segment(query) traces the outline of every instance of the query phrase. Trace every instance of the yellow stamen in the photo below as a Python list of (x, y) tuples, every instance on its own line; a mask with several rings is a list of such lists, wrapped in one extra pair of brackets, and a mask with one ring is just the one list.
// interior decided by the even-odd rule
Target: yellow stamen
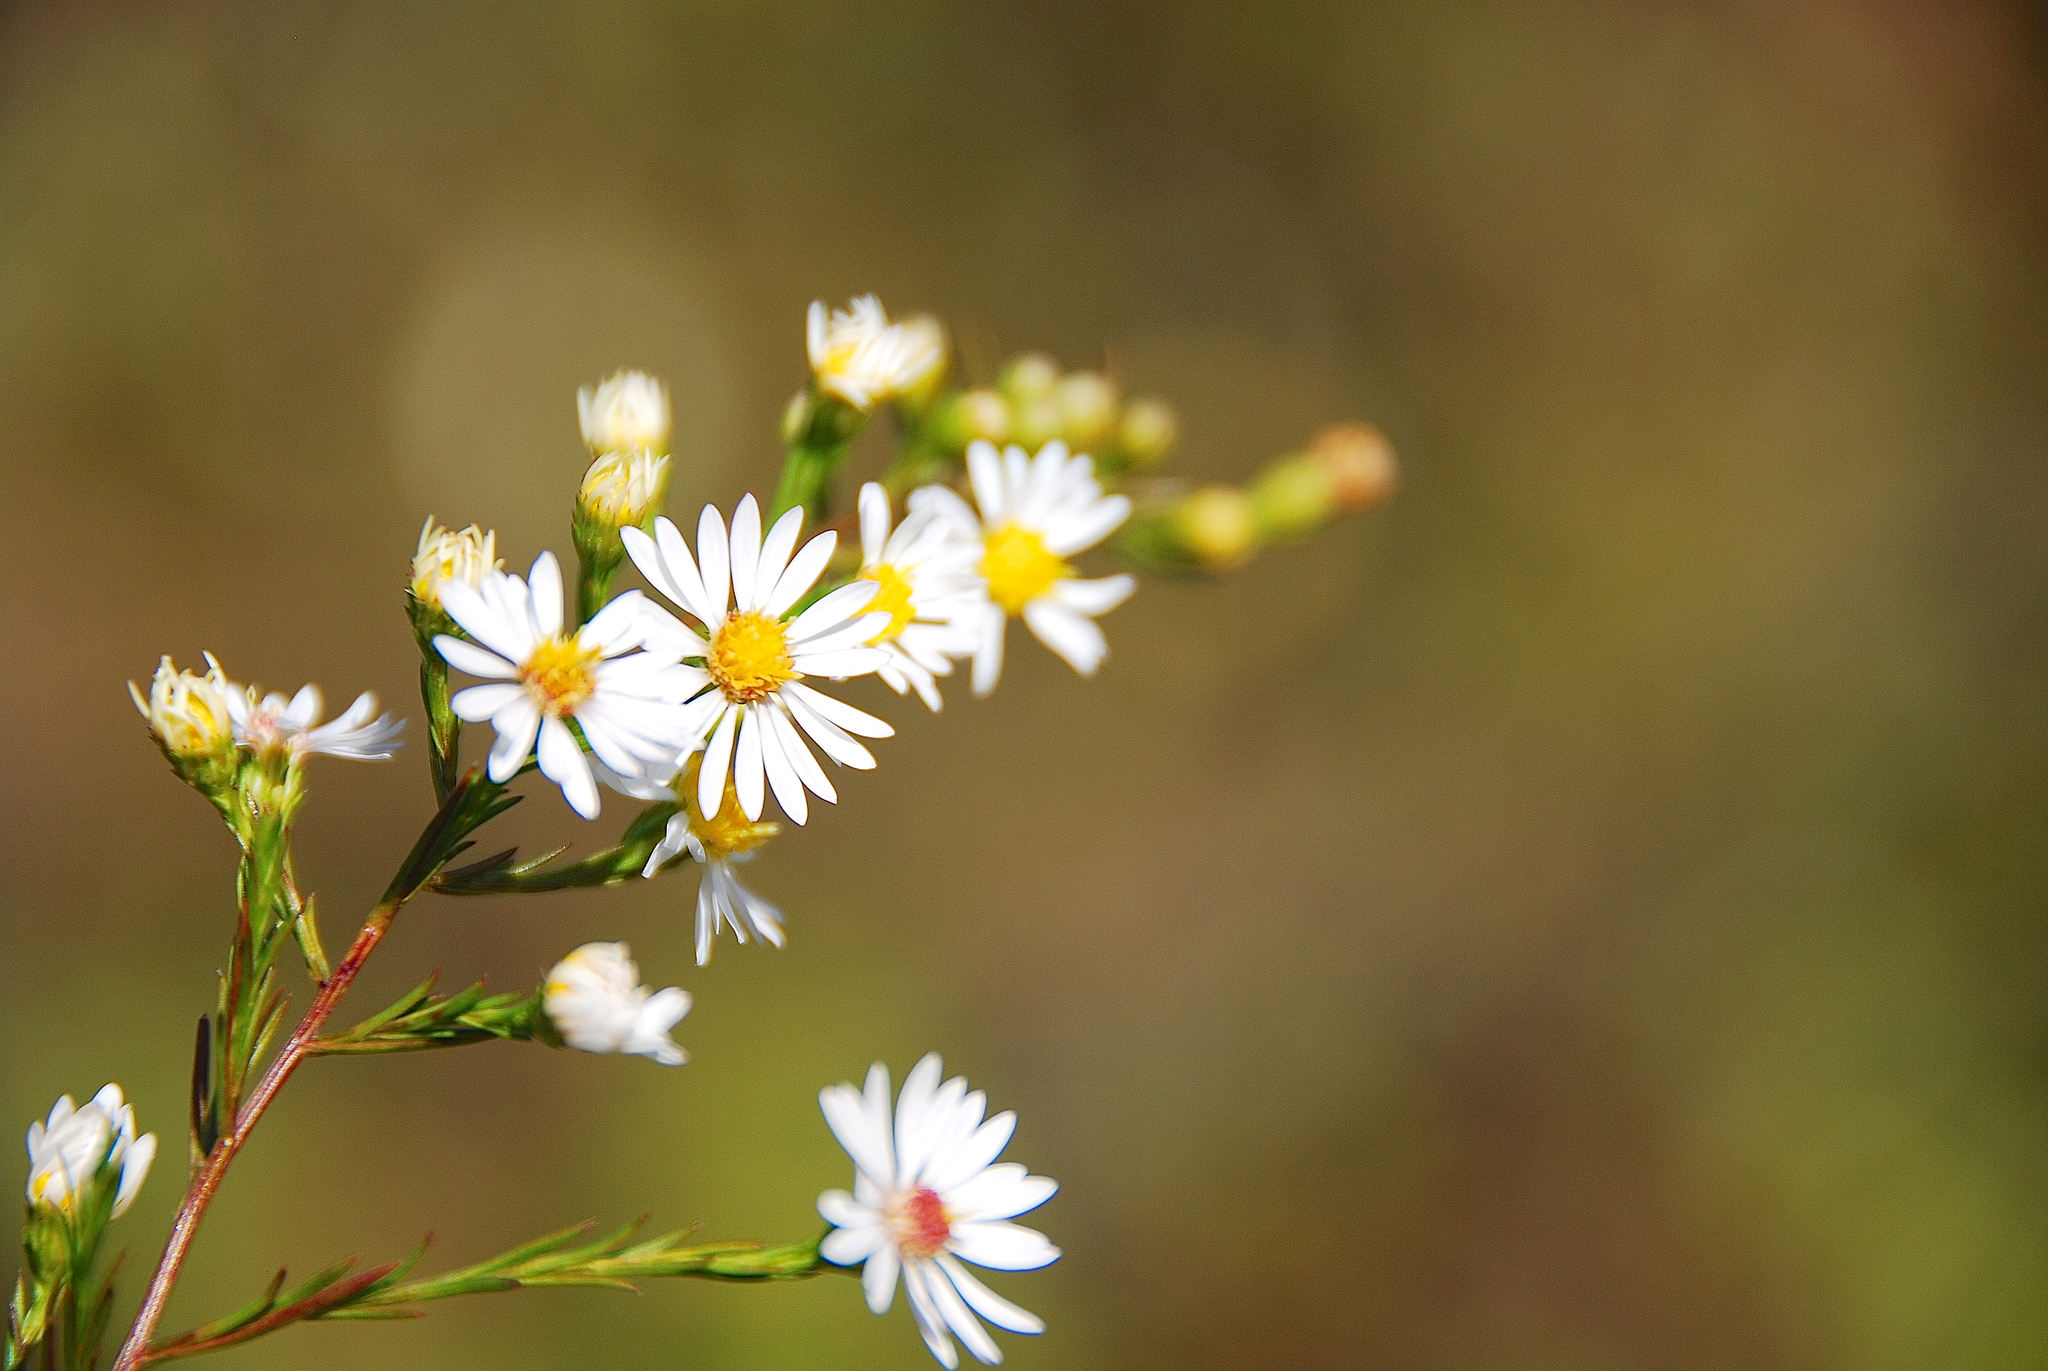
[(891, 622), (869, 640), (870, 644), (879, 644), (900, 635), (915, 616), (912, 600), (912, 586), (909, 577), (893, 565), (882, 563), (863, 571), (859, 578), (874, 581), (880, 589), (863, 612), (885, 612), (891, 615)]
[(797, 676), (788, 650), (786, 631), (781, 623), (753, 609), (730, 615), (715, 634), (705, 658), (707, 669), (728, 700), (738, 703), (757, 703)]
[(539, 644), (520, 669), (519, 678), (544, 713), (554, 718), (570, 714), (595, 692), (594, 666), (601, 660), (600, 650), (582, 647), (575, 638), (557, 636)]
[(1026, 604), (1049, 591), (1056, 582), (1073, 574), (1067, 561), (1048, 550), (1041, 535), (1012, 523), (1003, 525), (987, 534), (981, 568), (991, 599), (1013, 615), (1018, 614)]
[(676, 787), (677, 793), (684, 797), (689, 814), (691, 831), (705, 847), (707, 858), (724, 858), (750, 851), (781, 831), (779, 823), (748, 821), (741, 809), (734, 784), (729, 777), (717, 814), (707, 821), (697, 811), (695, 800), (702, 755), (701, 751), (692, 755)]

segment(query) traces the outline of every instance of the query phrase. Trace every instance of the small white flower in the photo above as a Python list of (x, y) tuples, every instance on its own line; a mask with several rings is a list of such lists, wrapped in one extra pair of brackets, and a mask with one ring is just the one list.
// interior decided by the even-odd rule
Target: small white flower
[(234, 738), (239, 745), (260, 752), (276, 747), (288, 748), (295, 759), (320, 754), (355, 760), (387, 760), (403, 745), (397, 739), (407, 723), (386, 713), (378, 716), (375, 693), (363, 692), (343, 715), (325, 724), (318, 723), (324, 706), (320, 689), (307, 684), (289, 699), (275, 692), (259, 696), (258, 687), (231, 682), (211, 654), (206, 654), (212, 673), (232, 719)]
[(922, 317), (891, 326), (879, 300), (872, 293), (853, 300), (846, 311), (828, 311), (822, 301), (812, 303), (807, 320), (807, 352), (818, 389), (842, 399), (850, 407), (863, 412), (914, 387), (932, 375), (945, 360), (945, 337), (934, 321)]
[(608, 453), (596, 459), (585, 472), (579, 491), (579, 506), (590, 515), (615, 526), (639, 525), (666, 494), (671, 459), (667, 454), (641, 449)]
[(167, 655), (162, 657), (146, 698), (132, 680), (128, 685), (132, 700), (148, 722), (152, 732), (169, 752), (186, 757), (200, 757), (230, 747), (235, 723), (217, 666), (209, 676), (178, 670)]
[[(1086, 455), (1070, 456), (1064, 442), (1046, 442), (1034, 459), (1013, 444), (999, 456), (992, 444), (977, 441), (968, 447), (967, 462), (979, 516), (983, 552), (980, 567), (987, 591), (973, 667), (974, 691), (983, 696), (993, 689), (1000, 676), (1007, 617), (1020, 615), (1036, 637), (1083, 676), (1092, 675), (1108, 652), (1107, 642), (1093, 619), (1122, 603), (1137, 586), (1127, 573), (1091, 580), (1076, 579), (1070, 557), (1101, 542), (1130, 516), (1130, 501), (1123, 495), (1104, 496)], [(923, 501), (958, 518), (973, 518), (960, 498), (942, 487), (928, 487)]]
[(913, 687), (933, 712), (943, 708), (935, 677), (951, 674), (952, 658), (970, 655), (977, 646), (980, 608), (987, 600), (977, 569), (982, 554), (978, 537), (964, 536), (959, 523), (927, 504), (911, 513), (892, 533), (890, 502), (881, 484), (870, 482), (861, 487), (858, 503), (863, 560), (859, 579), (874, 581), (879, 588), (867, 611), (889, 613), (890, 622), (871, 642), (889, 654), (877, 673), (900, 696)]
[(985, 1364), (1000, 1363), (1002, 1353), (974, 1315), (1014, 1332), (1037, 1334), (1045, 1329), (1042, 1320), (995, 1294), (964, 1268), (963, 1261), (998, 1270), (1027, 1270), (1046, 1266), (1062, 1254), (1041, 1233), (1008, 1220), (1047, 1201), (1058, 1186), (1014, 1163), (994, 1163), (1015, 1129), (1015, 1115), (1007, 1111), (984, 1122), (985, 1096), (957, 1076), (940, 1085), (941, 1061), (935, 1052), (922, 1058), (906, 1079), (891, 1122), (888, 1072), (880, 1062), (872, 1066), (863, 1092), (846, 1083), (820, 1091), (820, 1104), (831, 1130), (856, 1164), (854, 1191), (830, 1190), (819, 1196), (818, 1212), (835, 1227), (820, 1247), (824, 1258), (842, 1266), (865, 1262), (862, 1281), (870, 1310), (881, 1315), (891, 1306), (900, 1269), (917, 1324), (932, 1354), (949, 1370), (958, 1364), (949, 1329)]
[(567, 722), (575, 720), (595, 757), (620, 776), (641, 777), (650, 765), (671, 764), (684, 747), (682, 700), (694, 689), (701, 674), (676, 666), (680, 653), (662, 646), (639, 652), (644, 627), (657, 617), (668, 622), (671, 639), (685, 635), (681, 626), (635, 591), (620, 595), (582, 627), (565, 631), (561, 569), (551, 553), (541, 553), (526, 580), (503, 573), (487, 575), (479, 591), (453, 582), (442, 587), (443, 608), (475, 641), (441, 635), (434, 645), (451, 666), (494, 681), (458, 692), (449, 703), (456, 716), (474, 723), (489, 719), (497, 735), (487, 763), (490, 779), (502, 783), (516, 775), (537, 744), (540, 770), (560, 787), (571, 808), (587, 819), (599, 814), (600, 802), (592, 769)]
[(31, 1168), (25, 1193), (30, 1204), (74, 1214), (80, 1195), (88, 1189), (103, 1165), (118, 1173), (119, 1181), (111, 1212), (114, 1218), (126, 1213), (147, 1176), (158, 1144), (154, 1133), (136, 1137), (134, 1114), (117, 1084), (108, 1084), (80, 1109), (68, 1094), (59, 1098), (44, 1123), (30, 1123), (26, 1139)]
[(502, 561), (495, 553), (495, 532), (483, 530), (475, 523), (458, 532), (439, 524), (429, 515), (422, 530), (412, 569), (411, 589), (415, 599), (431, 607), (439, 607), (439, 588), (443, 582), (459, 582), (476, 590), (487, 573), (502, 570)]
[[(663, 837), (643, 867), (643, 877), (653, 878), (663, 866), (685, 852), (703, 867), (697, 900), (696, 949), (698, 965), (707, 965), (720, 925), (730, 925), (738, 941), (745, 944), (750, 929), (764, 942), (780, 948), (784, 943), (780, 909), (742, 885), (731, 867), (752, 859), (756, 848), (779, 832), (779, 824), (749, 820), (742, 815), (733, 783), (728, 780), (719, 809), (710, 821), (703, 820), (697, 801), (701, 755), (690, 756), (682, 782), (683, 810), (670, 818)], [(659, 798), (675, 799), (672, 790)]]
[(837, 794), (800, 735), (799, 729), (841, 765), (871, 770), (874, 758), (848, 734), (885, 738), (892, 727), (803, 683), (807, 675), (839, 679), (873, 672), (889, 661), (886, 652), (866, 645), (890, 620), (866, 609), (879, 587), (861, 580), (837, 588), (785, 622), (785, 617), (816, 582), (836, 546), (836, 533), (827, 531), (795, 550), (804, 512), (793, 508), (762, 538), (757, 504), (750, 494), (742, 499), (728, 529), (715, 505), (700, 514), (696, 560), (672, 520), (657, 518), (653, 538), (633, 527), (620, 532), (635, 565), (658, 590), (704, 625), (705, 637), (687, 630), (667, 615), (647, 622), (650, 640), (664, 640), (673, 654), (701, 658), (703, 668), (684, 666), (699, 693), (686, 705), (685, 748), (706, 739), (697, 792), (701, 812), (717, 813), (729, 773), (747, 819), (758, 820), (765, 804), (764, 780), (790, 819), (802, 825), (807, 816), (806, 789), (831, 803)]
[(670, 1031), (690, 1010), (693, 997), (675, 986), (651, 993), (639, 983), (639, 973), (625, 942), (592, 942), (575, 949), (549, 971), (545, 984), (543, 1009), (567, 1045), (589, 1053), (617, 1053), (646, 1056), (665, 1066), (686, 1063), (688, 1055), (670, 1039)]
[(661, 453), (667, 450), (671, 426), (669, 397), (662, 383), (643, 372), (618, 371), (595, 388), (581, 387), (578, 393), (579, 421), (584, 442), (595, 456), (646, 449)]

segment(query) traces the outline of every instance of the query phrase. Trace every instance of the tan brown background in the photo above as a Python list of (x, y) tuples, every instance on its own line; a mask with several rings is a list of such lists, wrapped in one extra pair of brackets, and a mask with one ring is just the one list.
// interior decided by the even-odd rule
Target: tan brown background
[[(590, 1214), (785, 1240), (813, 1231), (812, 1197), (850, 1175), (814, 1109), (818, 1086), (934, 1048), (1023, 1118), (1011, 1154), (1064, 1183), (1041, 1217), (1067, 1259), (1000, 1283), (1053, 1327), (1005, 1344), (1019, 1367), (1870, 1368), (2034, 1366), (2048, 1358), (2048, 947), (2044, 915), (2044, 43), (2036, 7), (1972, 3), (1500, 3), (701, 5), (16, 4), (0, 16), (0, 509), (9, 766), (0, 797), (0, 1122), (120, 1079), (170, 1157), (122, 1229), (139, 1277), (176, 1201), (189, 1035), (227, 936), (230, 844), (150, 749), (120, 683), (212, 647), (240, 675), (417, 706), (399, 586), (422, 517), (495, 524), (515, 567), (566, 541), (576, 386), (623, 364), (665, 373), (677, 397), (680, 510), (769, 482), (778, 408), (802, 380), (801, 310), (863, 290), (950, 318), (982, 356), (1040, 346), (1171, 398), (1186, 418), (1185, 469), (1236, 478), (1332, 417), (1371, 418), (1396, 437), (1409, 481), (1396, 506), (1217, 584), (1151, 585), (1107, 622), (1116, 655), (1092, 684), (1017, 639), (1002, 691), (932, 719), (863, 684), (903, 733), (753, 879), (789, 909), (792, 947), (689, 965), (690, 879), (524, 901), (421, 901), (360, 992), (363, 1010), (431, 967), (519, 986), (577, 941), (629, 938), (650, 980), (695, 992), (683, 1070), (516, 1046), (307, 1068), (234, 1174), (171, 1313), (181, 1327), (241, 1303), (272, 1263), (397, 1255), (429, 1228), (453, 1263)], [(907, 1312), (870, 1318), (850, 1280), (525, 1294), (441, 1306), (422, 1324), (299, 1329), (220, 1360), (226, 1367), (919, 1367)], [(320, 764), (300, 859), (337, 936), (374, 896), (429, 804), (417, 749), (395, 765)], [(515, 817), (522, 835), (596, 841), (628, 807), (587, 829), (545, 796)]]

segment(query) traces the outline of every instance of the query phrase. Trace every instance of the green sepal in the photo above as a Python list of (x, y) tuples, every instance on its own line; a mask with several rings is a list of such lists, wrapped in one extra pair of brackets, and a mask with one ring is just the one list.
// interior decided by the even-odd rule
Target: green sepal
[(439, 972), (434, 973), (391, 1006), (350, 1029), (316, 1039), (307, 1050), (313, 1055), (366, 1054), (429, 1050), (491, 1040), (554, 1039), (553, 1030), (544, 1013), (542, 987), (523, 994), (485, 995), (486, 983), (481, 980), (454, 995), (439, 999), (433, 995)]
[(463, 637), (461, 629), (443, 609), (420, 600), (407, 588), (407, 612), (421, 657), (421, 693), (428, 720), (430, 770), (437, 800), (445, 800), (460, 775), (459, 750), (461, 720), (454, 715), (450, 704), (449, 669), (433, 641), (439, 635)]
[(525, 862), (516, 862), (517, 849), (508, 849), (469, 866), (439, 873), (430, 884), (438, 894), (477, 895), (504, 893), (532, 893), (614, 885), (639, 876), (664, 835), (670, 818), (680, 811), (677, 802), (659, 802), (648, 807), (633, 820), (617, 844), (581, 860), (559, 866), (548, 865), (566, 849), (559, 849)]
[(803, 507), (809, 526), (824, 522), (829, 516), (831, 479), (844, 457), (851, 440), (863, 429), (868, 416), (834, 396), (811, 391), (800, 394), (791, 404), (784, 418), (785, 461), (765, 522), (770, 526), (789, 509)]

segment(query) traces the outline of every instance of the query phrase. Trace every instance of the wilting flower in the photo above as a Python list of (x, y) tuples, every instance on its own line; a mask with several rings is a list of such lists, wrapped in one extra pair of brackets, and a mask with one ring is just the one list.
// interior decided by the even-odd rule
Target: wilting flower
[(60, 1097), (43, 1123), (30, 1123), (26, 1138), (30, 1169), (26, 1192), (29, 1203), (73, 1216), (101, 1173), (119, 1177), (110, 1213), (116, 1218), (126, 1212), (147, 1176), (156, 1151), (157, 1139), (153, 1133), (136, 1137), (134, 1113), (118, 1085), (108, 1084), (81, 1108), (67, 1095)]
[(174, 757), (196, 759), (217, 755), (233, 747), (233, 718), (217, 665), (208, 653), (207, 659), (214, 669), (208, 676), (177, 669), (169, 656), (163, 656), (151, 682), (147, 698), (132, 680), (128, 685), (131, 697), (161, 746)]
[(846, 1082), (820, 1091), (820, 1104), (830, 1128), (857, 1166), (853, 1193), (831, 1189), (820, 1196), (817, 1209), (836, 1229), (822, 1242), (821, 1255), (839, 1265), (866, 1262), (861, 1278), (870, 1309), (880, 1315), (893, 1301), (899, 1268), (920, 1331), (934, 1356), (949, 1369), (958, 1364), (949, 1330), (983, 1363), (998, 1363), (1002, 1353), (974, 1316), (1017, 1333), (1042, 1333), (1042, 1320), (997, 1295), (966, 1270), (963, 1261), (997, 1270), (1036, 1270), (1062, 1255), (1040, 1232), (1008, 1221), (1050, 1199), (1058, 1186), (1014, 1163), (994, 1164), (1013, 1132), (1016, 1115), (1007, 1111), (984, 1122), (985, 1096), (957, 1076), (941, 1085), (942, 1063), (936, 1052), (923, 1057), (906, 1079), (891, 1122), (888, 1070), (879, 1062), (872, 1066), (863, 1092)]
[(411, 589), (415, 600), (431, 608), (439, 607), (439, 588), (445, 582), (458, 582), (475, 590), (480, 586), (485, 575), (502, 569), (502, 560), (495, 554), (495, 531), (483, 531), (476, 523), (458, 532), (439, 524), (430, 516), (423, 527), (412, 567)]
[(613, 526), (639, 526), (664, 498), (670, 474), (670, 456), (645, 449), (613, 451), (597, 458), (585, 472), (578, 494), (579, 507), (588, 515)]
[[(560, 787), (570, 807), (587, 819), (596, 817), (601, 805), (591, 767), (566, 721), (575, 719), (596, 758), (621, 776), (640, 777), (650, 764), (671, 764), (683, 749), (681, 700), (697, 687), (700, 674), (677, 666), (681, 652), (662, 646), (638, 652), (649, 616), (669, 617), (636, 591), (617, 597), (581, 628), (565, 632), (561, 571), (552, 553), (542, 552), (525, 580), (500, 572), (487, 576), (479, 590), (452, 583), (442, 587), (443, 608), (475, 642), (441, 634), (434, 646), (453, 667), (494, 681), (458, 692), (449, 703), (456, 716), (474, 723), (488, 719), (497, 733), (488, 761), (488, 776), (500, 784), (516, 775), (537, 744), (540, 770)], [(670, 619), (672, 640), (685, 636), (681, 626)]]
[(681, 1065), (688, 1056), (668, 1035), (691, 1008), (692, 996), (675, 986), (652, 993), (639, 983), (639, 973), (625, 942), (592, 942), (575, 949), (552, 968), (545, 981), (543, 1009), (567, 1045), (590, 1053), (616, 1053), (647, 1056), (664, 1065)]
[(864, 484), (858, 499), (863, 561), (859, 579), (873, 581), (879, 588), (867, 611), (889, 613), (889, 623), (870, 641), (889, 655), (877, 673), (899, 696), (914, 687), (929, 708), (937, 712), (943, 705), (934, 677), (951, 674), (952, 658), (972, 654), (977, 642), (975, 624), (985, 597), (976, 567), (981, 554), (978, 540), (963, 536), (959, 524), (930, 508), (909, 517), (892, 532), (890, 502), (881, 484)]
[(828, 311), (822, 301), (812, 303), (807, 320), (807, 347), (810, 365), (819, 390), (837, 397), (860, 412), (912, 389), (931, 376), (945, 362), (945, 336), (933, 320), (919, 318), (891, 326), (878, 298), (871, 294), (855, 298), (846, 311)]
[(256, 752), (285, 747), (295, 759), (321, 754), (356, 760), (389, 760), (401, 744), (396, 740), (407, 722), (386, 713), (373, 718), (378, 704), (374, 693), (363, 692), (343, 715), (323, 725), (319, 723), (324, 701), (318, 686), (307, 684), (288, 700), (280, 692), (260, 696), (257, 688), (229, 681), (216, 660), (208, 653), (207, 660), (231, 716), (235, 742)]
[(754, 849), (779, 832), (779, 824), (746, 819), (740, 810), (734, 787), (729, 781), (713, 819), (705, 821), (697, 804), (697, 782), (702, 756), (692, 754), (683, 775), (683, 810), (670, 818), (664, 834), (643, 868), (643, 877), (653, 878), (664, 865), (686, 852), (703, 867), (697, 900), (696, 951), (699, 966), (708, 964), (719, 926), (729, 924), (741, 944), (747, 941), (749, 929), (764, 942), (780, 947), (784, 942), (780, 910), (745, 887), (731, 869), (736, 863), (752, 860)]
[[(1136, 587), (1128, 573), (1092, 580), (1076, 579), (1070, 557), (1102, 541), (1129, 517), (1131, 506), (1125, 495), (1104, 496), (1087, 455), (1070, 456), (1064, 442), (1052, 441), (1031, 458), (1014, 444), (1000, 455), (985, 441), (970, 445), (967, 456), (982, 546), (980, 570), (987, 589), (972, 676), (976, 694), (988, 694), (1000, 677), (1007, 617), (1020, 615), (1037, 638), (1083, 675), (1092, 675), (1109, 650), (1095, 619), (1124, 601)], [(975, 521), (960, 498), (944, 487), (926, 487), (912, 510), (926, 503), (966, 523)]]
[(700, 517), (696, 560), (672, 520), (657, 518), (653, 537), (631, 527), (620, 531), (633, 562), (659, 591), (703, 624), (708, 642), (664, 614), (648, 623), (649, 639), (666, 638), (671, 652), (702, 658), (703, 668), (684, 666), (700, 693), (688, 703), (684, 749), (706, 738), (697, 791), (700, 812), (717, 813), (730, 773), (744, 815), (758, 820), (765, 804), (764, 778), (790, 820), (800, 824), (808, 817), (805, 790), (836, 802), (836, 792), (799, 734), (799, 728), (840, 764), (870, 770), (874, 759), (849, 733), (881, 738), (894, 732), (888, 724), (803, 684), (805, 676), (843, 678), (875, 671), (889, 660), (883, 651), (866, 645), (890, 620), (866, 609), (879, 587), (862, 580), (840, 587), (785, 622), (785, 617), (819, 578), (837, 542), (829, 530), (795, 551), (804, 512), (792, 508), (762, 539), (757, 505), (750, 494), (741, 500), (728, 530), (716, 506), (707, 506)]
[(609, 453), (648, 450), (661, 454), (667, 451), (671, 425), (669, 398), (664, 385), (647, 374), (631, 370), (617, 372), (595, 388), (581, 387), (577, 396), (582, 437), (594, 456), (601, 457)]

